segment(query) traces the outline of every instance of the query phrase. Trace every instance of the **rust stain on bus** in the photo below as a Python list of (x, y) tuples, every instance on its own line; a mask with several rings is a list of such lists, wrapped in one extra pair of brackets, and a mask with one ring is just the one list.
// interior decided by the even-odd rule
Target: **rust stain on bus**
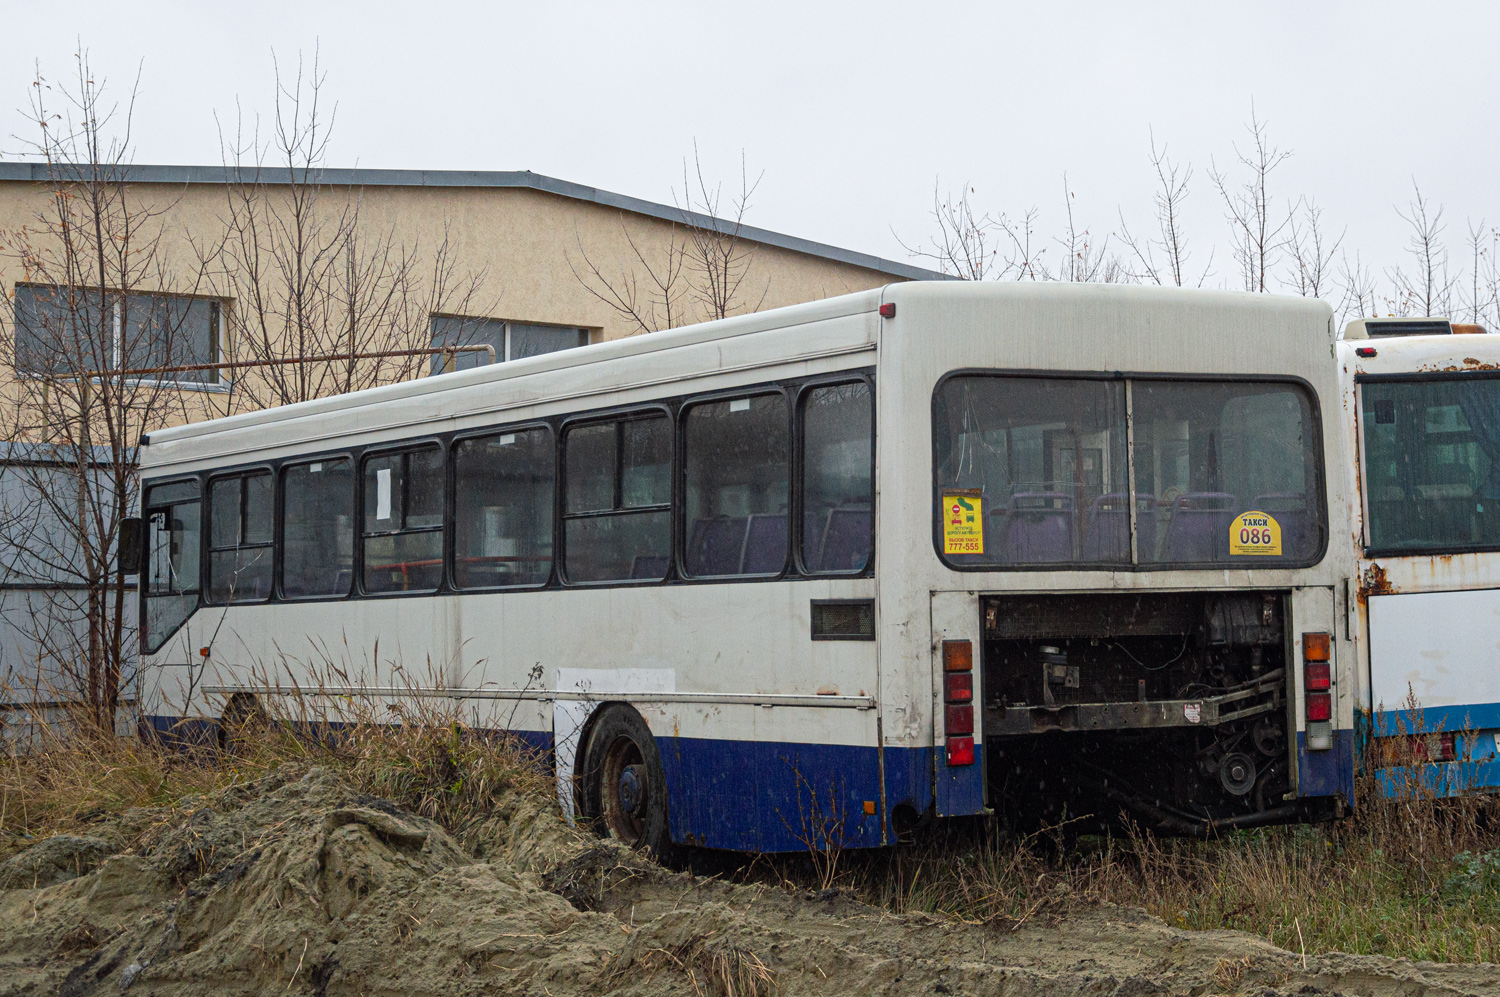
[(1434, 364), (1421, 365), (1418, 370), (1424, 372), (1488, 371), (1500, 370), (1500, 363), (1482, 361), (1477, 358), (1467, 357), (1462, 360), (1462, 365), (1450, 364), (1446, 366), (1438, 366)]
[(1365, 604), (1370, 596), (1392, 594), (1398, 590), (1390, 582), (1384, 567), (1377, 563), (1372, 563), (1364, 572), (1361, 577), (1361, 583), (1357, 591), (1357, 599), (1361, 604)]

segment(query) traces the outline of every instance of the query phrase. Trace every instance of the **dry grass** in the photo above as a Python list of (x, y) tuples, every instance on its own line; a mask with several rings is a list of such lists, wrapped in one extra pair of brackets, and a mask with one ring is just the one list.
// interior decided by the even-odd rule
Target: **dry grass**
[(1116, 836), (1071, 836), (1065, 826), (1024, 837), (1005, 836), (989, 824), (938, 828), (919, 846), (884, 854), (846, 854), (841, 883), (871, 902), (895, 911), (927, 911), (966, 920), (1017, 926), (1104, 904), (1136, 905), (1184, 929), (1241, 929), (1294, 952), (1340, 951), (1455, 962), (1500, 961), (1500, 797), (1474, 795), (1444, 800), (1413, 779), (1398, 787), (1396, 799), (1378, 795), (1372, 773), (1362, 778), (1359, 812), (1340, 822), (1238, 831), (1210, 841), (1160, 838), (1128, 830)]
[[(839, 886), (891, 911), (923, 911), (1006, 926), (1037, 923), (1106, 903), (1138, 906), (1179, 927), (1242, 929), (1295, 952), (1346, 951), (1446, 961), (1500, 961), (1500, 797), (1441, 799), (1418, 779), (1402, 782), (1394, 799), (1375, 793), (1375, 775), (1365, 774), (1357, 815), (1339, 823), (1233, 832), (1213, 841), (1169, 840), (1129, 831), (1113, 836), (1076, 836), (1068, 826), (1016, 838), (984, 824), (938, 826), (918, 846), (873, 853), (843, 852), (836, 864), (788, 860), (752, 862), (740, 876), (801, 887)], [(26, 839), (89, 827), (101, 816), (137, 807), (172, 806), (177, 801), (255, 779), (282, 765), (322, 764), (337, 767), (357, 788), (434, 818), (458, 834), (490, 816), (509, 789), (543, 799), (554, 792), (550, 774), (521, 748), (467, 728), (447, 700), (429, 697), (403, 707), (295, 691), (266, 699), (277, 715), (249, 717), (224, 748), (209, 744), (191, 752), (82, 730), (65, 735), (42, 728), (32, 751), (0, 757), (0, 855)], [(721, 992), (756, 993), (766, 982), (756, 968), (715, 948), (698, 967)]]
[(132, 808), (171, 806), (182, 799), (252, 781), (285, 764), (334, 766), (357, 789), (435, 819), (461, 838), (468, 828), (492, 815), (509, 790), (550, 795), (554, 790), (551, 778), (525, 746), (468, 728), (457, 705), (441, 697), (417, 700), (415, 706), (393, 710), (388, 702), (296, 691), (289, 695), (261, 697), (265, 707), (224, 732), (227, 737), (185, 748), (133, 737), (116, 737), (88, 725), (35, 723), (31, 744), (0, 754), (0, 846), (6, 837), (29, 839), (77, 829)]

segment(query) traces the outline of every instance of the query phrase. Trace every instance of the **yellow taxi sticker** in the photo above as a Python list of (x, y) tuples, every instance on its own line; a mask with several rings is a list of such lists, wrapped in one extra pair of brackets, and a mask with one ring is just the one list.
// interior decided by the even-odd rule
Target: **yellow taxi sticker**
[(1246, 511), (1232, 520), (1229, 530), (1229, 549), (1231, 555), (1282, 555), (1281, 527), (1273, 517), (1262, 511)]
[(944, 554), (982, 554), (984, 550), (982, 499), (980, 491), (976, 490), (946, 491), (942, 496)]

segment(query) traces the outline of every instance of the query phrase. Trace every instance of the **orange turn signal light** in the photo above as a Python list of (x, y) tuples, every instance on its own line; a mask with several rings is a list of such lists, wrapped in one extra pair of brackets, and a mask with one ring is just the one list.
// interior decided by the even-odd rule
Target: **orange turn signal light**
[(972, 643), (967, 640), (943, 640), (943, 659), (945, 671), (971, 671), (973, 666), (972, 653)]
[(1302, 634), (1304, 661), (1330, 661), (1330, 635), (1325, 632), (1315, 632)]

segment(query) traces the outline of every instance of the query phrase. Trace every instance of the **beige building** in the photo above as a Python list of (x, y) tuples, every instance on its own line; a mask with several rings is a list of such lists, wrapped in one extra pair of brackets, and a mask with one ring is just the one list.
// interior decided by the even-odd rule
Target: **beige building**
[[(131, 166), (100, 179), (60, 173), (41, 164), (0, 163), (0, 284), (15, 306), (0, 318), (10, 356), (0, 366), (0, 386), (13, 400), (22, 381), (31, 407), (66, 409), (82, 402), (52, 383), (84, 369), (125, 372), (132, 392), (148, 391), (157, 426), (383, 383), (487, 358), (482, 348), (435, 358), (420, 352), (434, 346), (492, 347), (498, 360), (860, 290), (896, 281), (942, 278), (918, 267), (527, 172), (321, 170), (309, 178), (286, 169), (249, 172), (220, 167)], [(42, 414), (40, 434), (56, 433), (57, 413)], [(32, 434), (18, 424), (0, 427), (0, 437)]]

